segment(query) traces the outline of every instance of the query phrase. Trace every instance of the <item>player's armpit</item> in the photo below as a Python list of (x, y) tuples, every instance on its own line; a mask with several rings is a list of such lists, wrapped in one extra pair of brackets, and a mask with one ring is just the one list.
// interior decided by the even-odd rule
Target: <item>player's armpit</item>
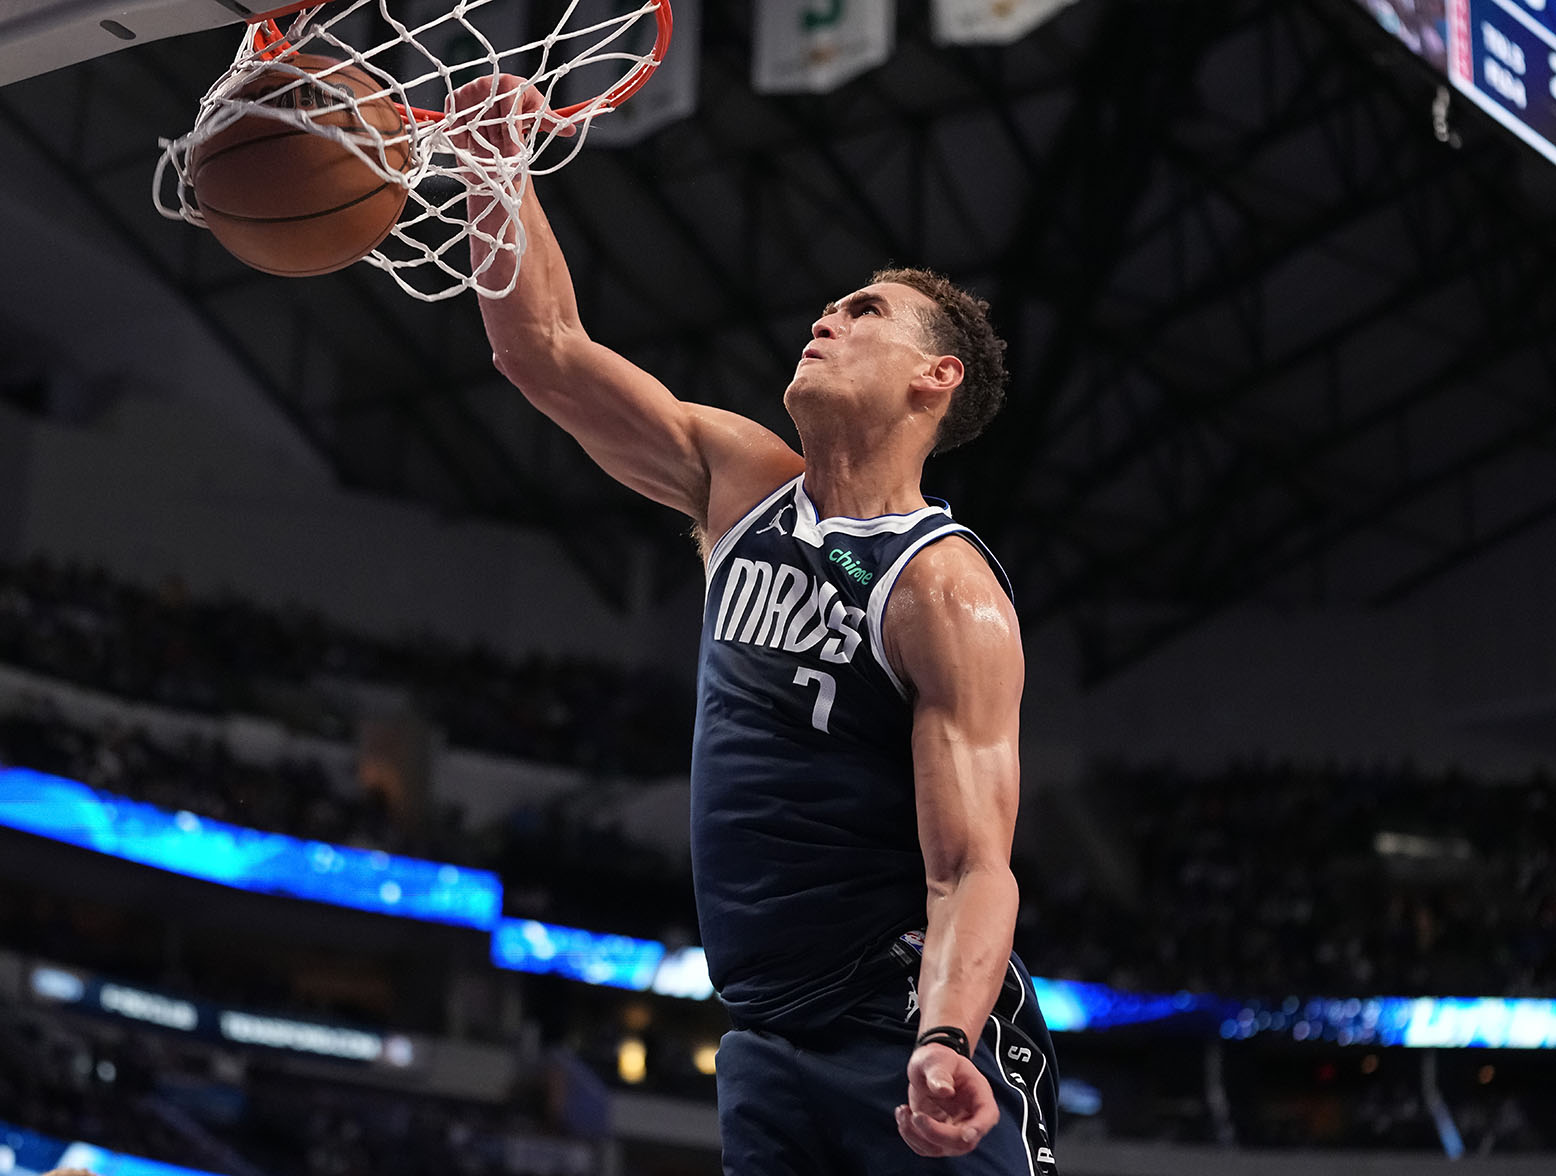
[(693, 406), (699, 449), (710, 475), (705, 515), (699, 519), (706, 543), (711, 546), (768, 494), (804, 470), (804, 460), (777, 435), (754, 422), (737, 414), (705, 406)]

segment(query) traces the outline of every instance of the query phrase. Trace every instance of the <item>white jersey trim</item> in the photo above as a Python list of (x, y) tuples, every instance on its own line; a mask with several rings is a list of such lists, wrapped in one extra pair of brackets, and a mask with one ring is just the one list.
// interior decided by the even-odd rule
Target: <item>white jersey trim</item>
[[(705, 572), (705, 600), (714, 576), (734, 545), (744, 536), (751, 526), (771, 508), (796, 488), (804, 476), (800, 475), (780, 486), (750, 510), (715, 543), (709, 555)], [(785, 506), (769, 520), (769, 525), (775, 525), (783, 532), (781, 516), (789, 507)]]
[[(1029, 1135), (1030, 1110), (1038, 1110), (1040, 1124), (1042, 1117), (1036, 1089), (1029, 1090), (1011, 1080), (1005, 1068), (1004, 1043), (1000, 1020), (991, 1013), (987, 1021), (994, 1029), (994, 1047), (996, 1067), (1007, 1085), (1021, 1094), (1022, 1109), (1021, 1140), (1026, 1156), (1029, 1176), (1036, 1176), (1036, 1160)], [(1025, 1003), (1026, 987), (1014, 963), (1007, 961), (1007, 969), (1015, 978), (1021, 999), (1010, 1015), (1012, 1022)], [(1039, 1074), (1046, 1072), (1047, 1056), (1039, 1052), (1044, 1068)], [(1040, 1125), (1040, 1130), (1047, 1136), (1046, 1125)]]
[(909, 696), (909, 692), (890, 664), (885, 651), (883, 636), (884, 613), (892, 590), (898, 578), (910, 560), (925, 546), (939, 539), (956, 534), (972, 534), (967, 527), (950, 521), (948, 514), (946, 525), (928, 533), (910, 545), (885, 572), (872, 590), (867, 603), (866, 618), (872, 656), (905, 701)]
[(994, 1028), (994, 1047), (996, 1066), (1007, 1086), (1016, 1091), (1022, 1095), (1022, 1117), (1020, 1131), (1022, 1145), (1026, 1155), (1028, 1176), (1036, 1176), (1036, 1167), (1031, 1145), (1028, 1135), (1029, 1123), (1029, 1107), (1033, 1102), (1028, 1093), (1009, 1078), (1004, 1067), (1004, 1045), (1003, 1036), (999, 1020), (991, 1016), (988, 1023)]
[(827, 534), (846, 534), (858, 537), (866, 537), (885, 533), (900, 534), (911, 530), (925, 519), (938, 514), (950, 519), (950, 511), (943, 506), (930, 505), (907, 514), (889, 514), (867, 519), (844, 517), (819, 518), (815, 505), (805, 491), (802, 475), (796, 488), (795, 497), (797, 512), (794, 537), (810, 546), (820, 548)]

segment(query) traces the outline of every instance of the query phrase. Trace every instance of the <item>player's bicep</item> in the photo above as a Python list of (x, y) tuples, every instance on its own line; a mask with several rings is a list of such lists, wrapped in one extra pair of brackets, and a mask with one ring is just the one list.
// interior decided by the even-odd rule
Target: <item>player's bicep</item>
[(981, 556), (965, 543), (949, 540), (925, 550), (911, 564), (893, 594), (887, 617), (891, 655), (914, 693), (913, 747), (916, 803), (921, 846), (929, 879), (950, 882), (969, 869), (1007, 867), (1019, 793), (1019, 713), (1024, 671), (1018, 624), (1012, 607)]
[(555, 350), (556, 362), (543, 369), (513, 376), (515, 383), (532, 403), (572, 436), (604, 471), (625, 485), (708, 526), (715, 480), (739, 484), (747, 479), (763, 490), (780, 481), (766, 467), (785, 469), (798, 458), (779, 438), (754, 422), (725, 411), (681, 401), (654, 376), (604, 346), (582, 336)]
[(698, 518), (706, 504), (709, 471), (698, 443), (698, 430), (692, 407), (678, 400), (656, 377), (580, 333), (553, 350), (554, 362), (505, 365), (503, 370), (531, 403), (574, 438), (598, 465), (614, 478), (640, 493)]

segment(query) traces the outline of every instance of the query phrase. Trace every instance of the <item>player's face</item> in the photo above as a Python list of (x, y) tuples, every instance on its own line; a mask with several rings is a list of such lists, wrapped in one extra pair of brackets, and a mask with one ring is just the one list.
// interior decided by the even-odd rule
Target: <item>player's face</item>
[(888, 415), (908, 408), (910, 382), (933, 361), (925, 328), (925, 317), (936, 309), (934, 301), (913, 288), (896, 283), (877, 283), (861, 289), (826, 307), (812, 327), (812, 336), (799, 361), (785, 396), (785, 405), (800, 425), (804, 415), (822, 410), (823, 406), (840, 408), (854, 415)]

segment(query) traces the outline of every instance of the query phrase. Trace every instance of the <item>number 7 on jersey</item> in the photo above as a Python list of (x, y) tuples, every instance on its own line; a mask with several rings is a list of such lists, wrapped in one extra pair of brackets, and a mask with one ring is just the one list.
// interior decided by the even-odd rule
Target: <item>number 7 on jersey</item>
[(817, 697), (813, 706), (811, 720), (814, 728), (824, 733), (829, 733), (829, 718), (836, 694), (836, 682), (832, 675), (826, 672), (800, 666), (796, 671), (793, 681), (795, 685), (803, 686), (814, 683), (818, 686)]

